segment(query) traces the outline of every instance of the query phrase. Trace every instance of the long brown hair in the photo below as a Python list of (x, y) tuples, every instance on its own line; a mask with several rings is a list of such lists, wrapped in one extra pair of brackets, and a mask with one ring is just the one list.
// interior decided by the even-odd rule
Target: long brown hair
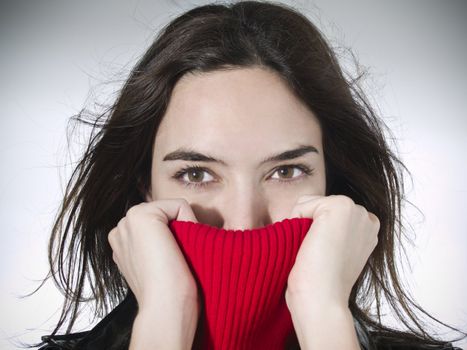
[[(349, 306), (353, 316), (379, 337), (394, 336), (404, 342), (442, 345), (446, 342), (432, 336), (415, 311), (421, 312), (445, 326), (458, 331), (429, 315), (410, 296), (403, 286), (397, 268), (399, 248), (403, 249), (406, 237), (401, 213), (405, 202), (403, 176), (407, 169), (390, 148), (385, 133), (391, 135), (389, 129), (377, 115), (360, 87), (361, 75), (353, 77), (341, 69), (336, 55), (319, 30), (302, 14), (290, 6), (268, 2), (246, 1), (223, 5), (219, 3), (197, 7), (179, 16), (165, 26), (131, 72), (113, 104), (103, 112), (88, 118), (84, 109), (70, 120), (92, 126), (92, 130), (86, 150), (69, 179), (61, 206), (55, 219), (49, 244), (50, 274), (65, 297), (61, 316), (53, 335), (67, 322), (66, 334), (70, 332), (83, 302), (93, 302), (96, 316), (102, 316), (123, 299), (128, 288), (112, 259), (112, 252), (107, 240), (108, 234), (130, 207), (143, 201), (150, 186), (151, 165), (155, 135), (166, 110), (174, 85), (187, 72), (205, 72), (246, 67), (261, 67), (279, 74), (295, 94), (318, 118), (322, 127), (327, 183), (326, 194), (344, 194), (376, 215), (381, 223), (378, 243), (351, 292)], [(381, 321), (381, 306), (384, 299), (406, 329), (398, 330), (383, 325)], [(374, 301), (377, 310), (374, 314), (371, 306)]]

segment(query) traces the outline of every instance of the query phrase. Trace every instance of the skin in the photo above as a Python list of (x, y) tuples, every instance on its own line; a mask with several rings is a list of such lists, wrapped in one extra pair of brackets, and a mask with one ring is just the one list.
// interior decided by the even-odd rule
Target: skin
[[(282, 81), (273, 73), (260, 69), (241, 69), (233, 71), (184, 76), (175, 87), (169, 107), (156, 136), (152, 174), (152, 199), (185, 198), (192, 206), (198, 220), (214, 226), (232, 229), (246, 229), (260, 227), (286, 218), (300, 195), (307, 194), (325, 195), (325, 169), (320, 127), (317, 118), (297, 100)], [(163, 161), (164, 156), (180, 147), (190, 147), (199, 152), (224, 161), (226, 165), (205, 162)], [(209, 167), (210, 171), (194, 175), (203, 178), (195, 180), (193, 176), (185, 175), (183, 181), (210, 183), (203, 188), (188, 188), (170, 177), (179, 169), (191, 164)], [(295, 148), (300, 145), (313, 145), (319, 153), (311, 152), (298, 159), (260, 165), (261, 159)], [(314, 171), (314, 176), (308, 176), (298, 169), (290, 168), (284, 172), (274, 171), (280, 165), (302, 163)], [(288, 180), (281, 184), (278, 180)]]
[[(138, 299), (139, 311), (133, 327), (130, 349), (191, 348), (200, 311), (196, 285), (187, 265), (166, 223), (172, 219), (200, 222), (228, 229), (245, 229), (261, 227), (291, 217), (308, 217), (314, 220), (301, 246), (288, 280), (286, 299), (296, 332), (302, 349), (340, 348), (360, 349), (347, 302), (351, 289), (376, 245), (379, 222), (377, 217), (345, 196), (325, 196), (325, 167), (321, 129), (317, 117), (302, 104), (276, 73), (258, 68), (184, 75), (175, 87), (166, 113), (157, 132), (154, 147), (150, 190), (145, 201), (131, 208), (109, 235), (109, 241), (114, 253), (114, 260)], [(226, 163), (186, 160), (163, 160), (167, 155), (181, 148), (188, 148)], [(316, 149), (294, 158), (261, 164), (261, 160), (304, 145)], [(193, 169), (174, 178), (175, 174), (187, 166), (200, 166), (201, 170)], [(297, 164), (310, 170), (310, 175), (296, 166)]]

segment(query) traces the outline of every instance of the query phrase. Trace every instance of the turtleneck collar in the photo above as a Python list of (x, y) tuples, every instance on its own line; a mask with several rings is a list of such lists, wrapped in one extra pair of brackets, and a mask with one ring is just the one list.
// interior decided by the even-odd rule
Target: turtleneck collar
[(270, 224), (264, 227), (246, 230), (231, 230), (214, 227), (207, 224), (174, 220), (169, 221), (169, 227), (176, 239), (198, 284), (202, 302), (202, 309), (193, 349), (269, 349), (299, 348), (290, 315), (284, 299), (288, 276), (293, 266), (299, 248), (313, 220), (308, 218), (290, 218)]

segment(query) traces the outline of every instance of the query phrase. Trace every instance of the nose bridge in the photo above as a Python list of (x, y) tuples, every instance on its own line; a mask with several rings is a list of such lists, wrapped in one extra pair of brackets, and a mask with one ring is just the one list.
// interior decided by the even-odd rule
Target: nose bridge
[(270, 220), (268, 209), (268, 204), (261, 187), (255, 184), (251, 181), (237, 181), (237, 183), (233, 184), (229, 190), (229, 193), (225, 200), (222, 212), (224, 222), (223, 229), (230, 229), (241, 230), (252, 229), (262, 227), (268, 224)]

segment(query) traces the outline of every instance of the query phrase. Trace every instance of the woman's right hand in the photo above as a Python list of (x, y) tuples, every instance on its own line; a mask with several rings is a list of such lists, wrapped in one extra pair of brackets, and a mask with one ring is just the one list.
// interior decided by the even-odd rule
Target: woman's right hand
[(126, 214), (110, 232), (107, 238), (113, 251), (113, 259), (136, 297), (138, 304), (138, 314), (133, 328), (131, 348), (151, 348), (158, 344), (166, 346), (172, 344), (178, 348), (191, 347), (199, 313), (199, 301), (196, 283), (181, 251), (173, 235), (168, 226), (169, 220), (173, 219), (186, 221), (198, 222), (188, 202), (184, 199), (169, 199), (140, 203), (130, 208)]

